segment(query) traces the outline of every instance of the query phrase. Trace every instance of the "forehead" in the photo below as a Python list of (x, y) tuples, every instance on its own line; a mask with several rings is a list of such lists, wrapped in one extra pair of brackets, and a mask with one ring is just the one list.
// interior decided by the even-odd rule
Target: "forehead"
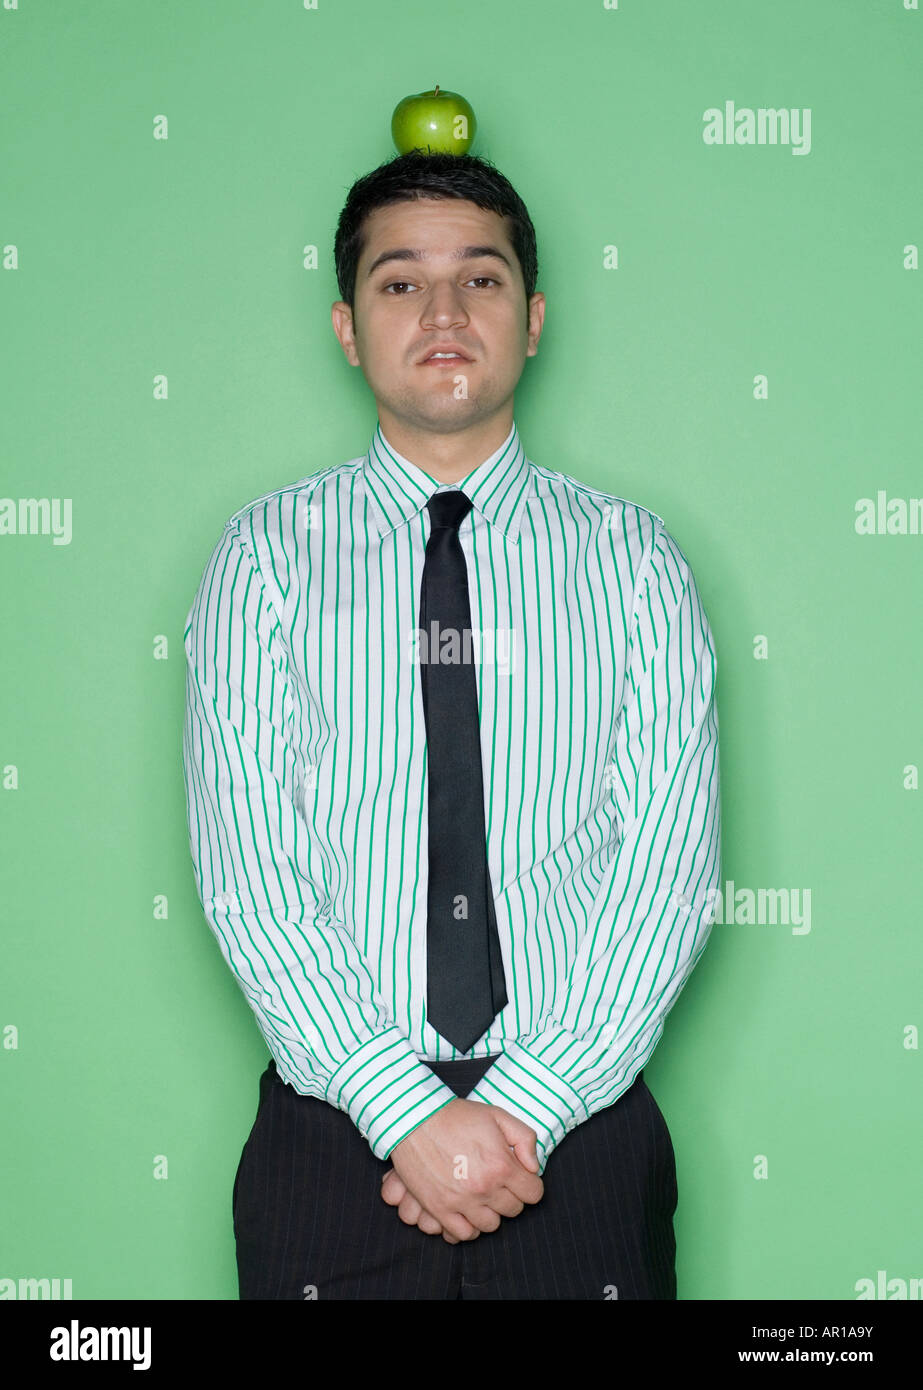
[(363, 246), (358, 265), (363, 269), (374, 259), (390, 248), (407, 247), (422, 250), (429, 258), (451, 257), (459, 247), (471, 244), (495, 244), (515, 264), (515, 256), (507, 231), (507, 219), (494, 212), (480, 208), (470, 201), (453, 198), (416, 198), (377, 208), (365, 219), (363, 226)]

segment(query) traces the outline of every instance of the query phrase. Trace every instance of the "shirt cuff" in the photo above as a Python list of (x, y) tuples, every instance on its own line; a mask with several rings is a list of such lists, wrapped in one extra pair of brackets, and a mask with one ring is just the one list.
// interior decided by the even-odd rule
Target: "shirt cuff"
[(537, 1055), (537, 1050), (556, 1040), (563, 1030), (553, 1028), (530, 1037), (528, 1046), (513, 1040), (466, 1098), (502, 1107), (531, 1127), (537, 1135), (537, 1155), (541, 1175), (552, 1151), (567, 1133), (589, 1117), (588, 1107), (576, 1090)]
[(338, 1067), (328, 1083), (325, 1096), (327, 1102), (346, 1112), (366, 1139), (377, 1159), (386, 1159), (392, 1150), (417, 1127), (456, 1097), (455, 1092), (441, 1081), (417, 1056), (404, 1035), (396, 1025), (391, 1025), (370, 1038)]

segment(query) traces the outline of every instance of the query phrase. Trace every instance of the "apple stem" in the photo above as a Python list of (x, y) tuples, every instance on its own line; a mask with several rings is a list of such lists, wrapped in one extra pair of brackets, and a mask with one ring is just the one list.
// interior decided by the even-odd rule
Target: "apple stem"
[(434, 95), (438, 95), (439, 88), (438, 83), (435, 88)]

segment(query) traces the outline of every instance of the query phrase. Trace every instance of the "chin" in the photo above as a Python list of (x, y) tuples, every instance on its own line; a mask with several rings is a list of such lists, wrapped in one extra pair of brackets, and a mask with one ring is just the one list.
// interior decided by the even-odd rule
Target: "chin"
[(448, 426), (460, 428), (480, 418), (487, 412), (482, 399), (477, 397), (456, 399), (450, 389), (437, 396), (430, 393), (423, 397), (416, 395), (405, 397), (397, 401), (382, 401), (392, 412), (421, 427), (436, 426)]

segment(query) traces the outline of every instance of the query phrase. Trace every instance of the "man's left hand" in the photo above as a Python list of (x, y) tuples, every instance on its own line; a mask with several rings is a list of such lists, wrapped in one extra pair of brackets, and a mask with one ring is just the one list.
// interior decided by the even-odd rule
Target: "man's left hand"
[(388, 1204), (397, 1207), (400, 1218), (408, 1225), (416, 1225), (427, 1234), (442, 1235), (447, 1242), (452, 1244), (459, 1243), (458, 1239), (445, 1231), (439, 1222), (421, 1206), (418, 1200), (409, 1193), (403, 1181), (393, 1168), (389, 1168), (383, 1176), (381, 1190), (382, 1199)]

